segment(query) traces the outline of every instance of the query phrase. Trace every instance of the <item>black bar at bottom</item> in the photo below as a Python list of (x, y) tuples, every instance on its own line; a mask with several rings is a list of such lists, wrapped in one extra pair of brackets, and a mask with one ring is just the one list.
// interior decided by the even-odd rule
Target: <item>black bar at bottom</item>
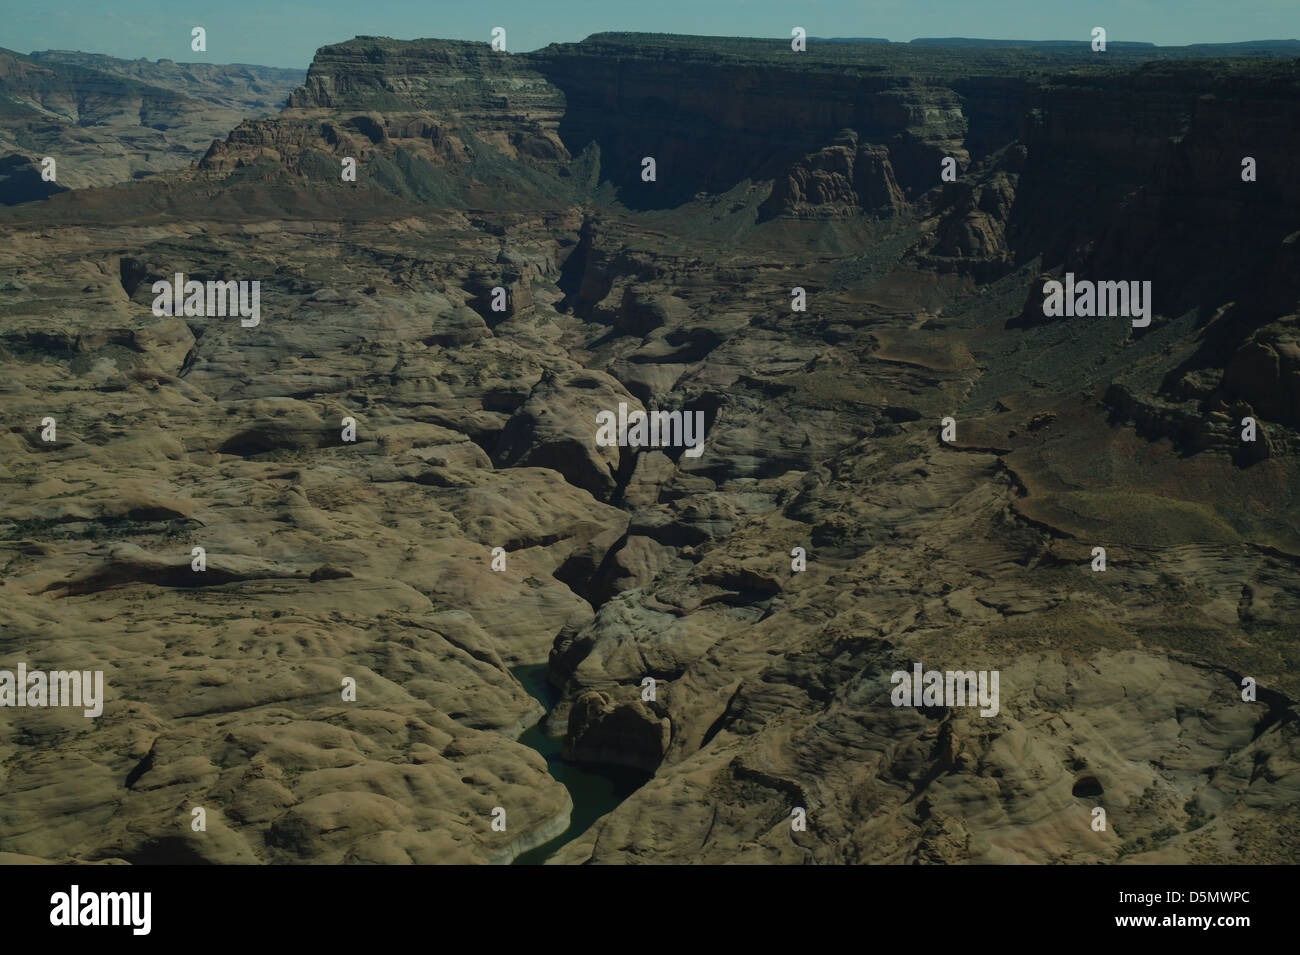
[[(562, 926), (570, 943), (689, 944), (695, 929), (725, 933), (732, 941), (753, 934), (770, 944), (787, 932), (815, 948), (830, 940), (822, 932), (847, 930), (850, 939), (881, 941), (1031, 940), (1021, 934), (1046, 928), (1057, 941), (1094, 938), (1187, 941), (1193, 936), (1230, 945), (1261, 929), (1272, 934), (1295, 928), (1284, 888), (1294, 871), (1287, 867), (805, 867), (777, 870), (755, 867), (637, 867), (622, 871), (472, 867), (37, 867), (0, 869), (6, 943), (32, 937), (52, 940), (79, 932), (78, 943), (95, 938), (122, 944), (282, 942), (336, 947), (351, 938), (373, 947), (377, 933), (392, 932), (382, 947), (399, 949), (407, 932), (443, 946), (462, 931), (489, 933), (494, 947), (513, 934), (539, 941)], [(123, 925), (84, 925), (83, 920), (115, 920)]]

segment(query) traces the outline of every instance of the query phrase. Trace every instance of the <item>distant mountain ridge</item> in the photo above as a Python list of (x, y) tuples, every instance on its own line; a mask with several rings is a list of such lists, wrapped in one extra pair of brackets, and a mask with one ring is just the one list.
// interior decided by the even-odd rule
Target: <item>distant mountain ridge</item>
[(29, 54), (33, 59), (45, 63), (71, 64), (174, 91), (183, 95), (242, 112), (261, 114), (275, 111), (283, 106), (289, 94), (306, 79), (306, 70), (243, 64), (182, 63), (166, 59), (151, 60), (145, 59), (126, 60), (102, 54), (62, 50), (46, 50)]
[(40, 181), (33, 164), (46, 155), (56, 160), (58, 186), (71, 189), (106, 185), (181, 167), (198, 159), (213, 140), (221, 138), (242, 120), (275, 112), (305, 77), (305, 71), (243, 65), (179, 64), (169, 61), (123, 60), (103, 55), (54, 50), (28, 55), (0, 48), (0, 159), (4, 159), (0, 181), (0, 204), (33, 199), (32, 183)]
[[(1224, 56), (1260, 55), (1269, 56), (1300, 56), (1300, 39), (1246, 41), (1230, 43), (1197, 44), (1166, 46), (1146, 41), (1107, 40), (1107, 50), (1133, 50), (1161, 55)], [(957, 48), (1006, 48), (1025, 47), (1037, 49), (1069, 49), (1081, 46), (1090, 47), (1090, 40), (1086, 38), (1079, 40), (1020, 40), (955, 38), (915, 38), (907, 45), (924, 46), (941, 46)]]

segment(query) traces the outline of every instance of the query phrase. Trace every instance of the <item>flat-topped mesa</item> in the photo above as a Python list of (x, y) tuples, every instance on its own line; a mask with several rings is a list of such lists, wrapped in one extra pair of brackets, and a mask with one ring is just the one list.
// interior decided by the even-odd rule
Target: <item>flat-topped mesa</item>
[[(1207, 95), (1255, 122), (1237, 121), (1220, 157), (1265, 155), (1271, 168), (1284, 166), (1257, 130), (1268, 114), (1250, 106), (1259, 96), (1290, 111), (1297, 101), (1296, 68), (1279, 60), (1172, 60), (1161, 51), (1101, 58), (1087, 50), (1048, 53), (1018, 48), (984, 50), (880, 43), (812, 43), (804, 54), (782, 40), (599, 33), (585, 40), (521, 54), (494, 51), (488, 42), (359, 38), (319, 49), (305, 83), (276, 118), (243, 124), (204, 158), (204, 169), (229, 170), (264, 156), (314, 180), (337, 179), (339, 158), (354, 157), (367, 184), (430, 203), (482, 207), (533, 200), (570, 205), (593, 200), (592, 186), (607, 182), (629, 208), (669, 208), (701, 193), (722, 194), (744, 183), (773, 185), (757, 209), (759, 218), (824, 219), (918, 214), (935, 222), (934, 238), (917, 246), (918, 259), (947, 270), (977, 269), (990, 276), (1043, 252), (1051, 264), (1104, 233), (1123, 197), (1156, 184), (1153, 164), (1196, 125)], [(1240, 190), (1235, 174), (1202, 162), (1196, 177)], [(1276, 202), (1278, 176), (1239, 197)], [(656, 179), (642, 180), (646, 157), (655, 159)], [(940, 168), (951, 160), (953, 180), (944, 185)]]
[(398, 41), (385, 38), (362, 37), (318, 50), (303, 86), (290, 95), (288, 107), (273, 119), (242, 124), (222, 143), (214, 143), (201, 167), (226, 171), (263, 156), (299, 172), (324, 173), (319, 157), (351, 157), (364, 164), (379, 156), (397, 162), (379, 178), (397, 192), (430, 202), (448, 191), (429, 184), (430, 167), (469, 166), (476, 158), (474, 139), (508, 159), (551, 173), (570, 159), (557, 133), (564, 109), (563, 95), (521, 57), (493, 51), (488, 43), (439, 40)]
[[(960, 94), (938, 81), (839, 56), (779, 56), (763, 41), (758, 60), (746, 53), (749, 42), (677, 37), (663, 49), (663, 39), (601, 35), (577, 44), (555, 45), (527, 55), (496, 52), (488, 43), (363, 37), (319, 49), (306, 80), (274, 123), (301, 127), (293, 131), (245, 124), (204, 158), (205, 169), (231, 168), (262, 154), (294, 165), (307, 148), (335, 156), (411, 150), (436, 163), (471, 160), (456, 151), (469, 135), (511, 159), (558, 177), (569, 173), (562, 165), (594, 145), (594, 173), (624, 191), (629, 204), (673, 205), (700, 191), (723, 192), (742, 181), (782, 180), (782, 198), (764, 213), (820, 217), (898, 211), (910, 195), (926, 190), (942, 155), (968, 159), (966, 140), (1006, 142), (1015, 126), (1003, 118), (997, 134), (970, 130), (962, 95), (980, 103), (977, 91)], [(838, 141), (847, 129), (857, 140), (882, 146), (855, 156), (841, 173), (835, 158), (805, 159)], [(642, 160), (654, 156), (661, 172), (649, 200), (640, 195)], [(740, 51), (717, 57), (716, 45)], [(811, 183), (829, 174), (835, 182)]]
[[(783, 180), (790, 201), (769, 208), (767, 214), (822, 215), (814, 209), (824, 195), (826, 216), (898, 206), (902, 199), (933, 184), (920, 170), (938, 167), (941, 156), (955, 154), (965, 162), (969, 125), (960, 96), (943, 81), (884, 66), (860, 52), (845, 56), (839, 52), (793, 53), (787, 41), (600, 33), (577, 44), (558, 44), (527, 56), (564, 93), (567, 106), (562, 132), (567, 149), (575, 156), (589, 140), (601, 146), (601, 176), (622, 187), (636, 187), (643, 155), (657, 158), (660, 191), (684, 199), (698, 191), (724, 192), (742, 181)], [(861, 163), (806, 158), (840, 141), (847, 130), (860, 142), (886, 146), (894, 156), (873, 157)], [(807, 179), (826, 176), (825, 187), (807, 187)]]
[(359, 109), (380, 111), (428, 111), (499, 123), (504, 116), (514, 114), (558, 120), (564, 109), (563, 96), (529, 62), (527, 57), (494, 51), (488, 43), (430, 39), (404, 41), (372, 37), (360, 37), (317, 50), (305, 84), (291, 95), (288, 106), (299, 109)]

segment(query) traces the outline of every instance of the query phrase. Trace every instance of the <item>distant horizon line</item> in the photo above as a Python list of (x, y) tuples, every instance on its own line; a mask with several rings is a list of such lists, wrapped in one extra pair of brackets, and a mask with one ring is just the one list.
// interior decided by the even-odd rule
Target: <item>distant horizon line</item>
[[(882, 37), (853, 36), (849, 37), (807, 35), (807, 42), (846, 44), (882, 44), (908, 46), (917, 45), (965, 43), (991, 47), (1037, 46), (1044, 47), (1090, 46), (1090, 38), (1074, 39), (1015, 39), (1004, 37), (944, 36), (920, 36), (907, 40), (893, 40)], [(557, 45), (580, 44), (594, 38), (617, 36), (677, 37), (686, 39), (745, 40), (785, 44), (789, 40), (785, 37), (606, 30), (591, 33), (577, 40), (554, 41), (530, 50), (507, 51), (516, 55), (538, 52)], [(1143, 40), (1112, 40), (1107, 43), (1108, 48), (1125, 49), (1177, 50), (1204, 47), (1239, 48), (1293, 44), (1300, 49), (1300, 37), (1255, 39), (1239, 41), (1203, 41), (1181, 44), (1165, 44)], [(23, 55), (35, 57), (45, 54), (75, 54), (106, 57), (124, 62), (154, 63), (173, 63), (179, 66), (254, 66), (272, 69), (307, 69), (312, 63), (299, 67), (246, 62), (216, 62), (204, 60), (177, 60), (167, 57), (125, 57), (88, 50), (50, 47), (42, 50), (33, 50)], [(316, 51), (360, 39), (382, 39), (408, 43), (431, 41), (489, 46), (491, 41), (434, 36), (406, 38), (357, 33), (352, 37), (322, 45)]]

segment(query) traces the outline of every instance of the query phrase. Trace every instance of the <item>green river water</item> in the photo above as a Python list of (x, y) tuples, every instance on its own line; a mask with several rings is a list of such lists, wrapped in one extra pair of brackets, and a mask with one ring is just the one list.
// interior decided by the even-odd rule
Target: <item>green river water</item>
[[(650, 774), (635, 769), (620, 767), (583, 767), (563, 759), (563, 737), (548, 737), (543, 731), (544, 718), (519, 736), (519, 741), (540, 753), (546, 760), (550, 775), (568, 788), (573, 804), (570, 826), (560, 836), (518, 857), (514, 865), (540, 865), (561, 847), (584, 833), (597, 820), (614, 808), (650, 778)], [(511, 671), (529, 693), (541, 703), (549, 713), (557, 701), (558, 694), (547, 682), (545, 664), (514, 667)]]

